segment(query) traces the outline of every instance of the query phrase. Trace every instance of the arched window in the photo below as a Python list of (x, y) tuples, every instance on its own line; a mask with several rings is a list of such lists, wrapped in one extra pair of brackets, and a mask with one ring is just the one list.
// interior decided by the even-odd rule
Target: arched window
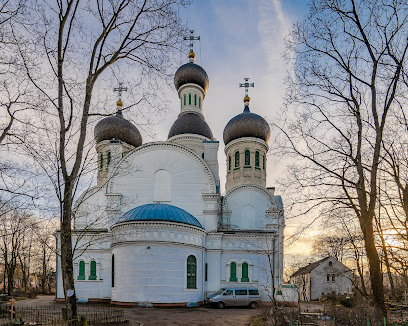
[(255, 167), (259, 167), (258, 168), (260, 167), (260, 162), (259, 158), (260, 159), (259, 155), (259, 151), (256, 151), (255, 154)]
[(99, 162), (99, 169), (102, 170), (103, 168), (103, 153), (100, 153)]
[(154, 176), (154, 196), (153, 201), (156, 202), (170, 202), (171, 200), (171, 176), (170, 174), (167, 170), (161, 169), (157, 171), (156, 172)]
[(203, 160), (205, 156), (203, 152), (202, 154), (202, 158)]
[(231, 170), (231, 164), (232, 158), (231, 160), (231, 155), (229, 155), (228, 158), (228, 172), (232, 171)]
[(329, 265), (330, 266), (334, 265), (333, 264), (330, 260)]
[(201, 108), (201, 97), (199, 97), (199, 108)]
[(244, 262), (242, 265), (242, 275), (241, 282), (249, 282), (248, 269), (248, 263)]
[(112, 257), (111, 272), (111, 287), (114, 287), (115, 285), (115, 258), (113, 253)]
[(240, 154), (238, 150), (236, 153), (235, 151), (235, 165), (234, 167), (236, 168), (240, 166)]
[(78, 280), (85, 280), (85, 262), (81, 260), (79, 263), (79, 269)]
[(90, 271), (89, 280), (95, 280), (97, 279), (96, 274), (96, 261), (91, 261), (90, 264)]
[(191, 105), (191, 94), (189, 94), (189, 105)]
[(245, 166), (250, 166), (250, 152), (249, 150), (245, 150)]
[(196, 265), (196, 257), (192, 255), (190, 255), (187, 259), (187, 288), (190, 289), (195, 289), (196, 287), (196, 276), (197, 272)]
[(265, 155), (263, 155), (263, 167), (261, 168), (265, 169), (265, 164), (266, 162)]
[(231, 282), (235, 282), (237, 281), (236, 272), (236, 264), (235, 262), (231, 262), (230, 267), (230, 277), (229, 281)]
[(197, 96), (195, 93), (194, 98), (194, 105), (197, 106)]
[(109, 166), (111, 161), (111, 153), (109, 150), (107, 153), (107, 166)]
[(186, 95), (185, 93), (183, 99), (184, 97), (184, 107), (186, 104)]

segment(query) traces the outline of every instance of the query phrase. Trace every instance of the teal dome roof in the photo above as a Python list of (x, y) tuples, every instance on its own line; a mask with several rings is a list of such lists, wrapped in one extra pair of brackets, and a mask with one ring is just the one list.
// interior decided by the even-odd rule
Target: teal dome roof
[(187, 224), (195, 226), (203, 229), (203, 228), (199, 221), (193, 216), (184, 210), (180, 208), (166, 204), (158, 203), (156, 204), (148, 204), (136, 207), (132, 209), (127, 212), (119, 219), (118, 223), (133, 221), (167, 221), (171, 222)]

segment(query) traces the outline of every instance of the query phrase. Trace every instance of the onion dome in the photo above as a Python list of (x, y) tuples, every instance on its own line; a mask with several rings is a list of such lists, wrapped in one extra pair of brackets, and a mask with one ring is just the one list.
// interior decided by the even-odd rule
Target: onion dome
[(190, 83), (196, 84), (203, 88), (205, 94), (207, 92), (209, 85), (209, 79), (207, 74), (205, 70), (200, 66), (194, 63), (195, 54), (191, 51), (189, 54), (189, 58), (190, 62), (183, 65), (179, 67), (175, 74), (174, 79), (174, 84), (177, 91), (182, 85)]
[(121, 217), (117, 223), (120, 223), (134, 221), (165, 221), (186, 224), (195, 226), (204, 229), (200, 223), (196, 218), (184, 210), (175, 206), (159, 203), (155, 203), (153, 204), (149, 204), (136, 207), (132, 209), (127, 212)]
[(240, 114), (231, 119), (227, 124), (225, 128), (223, 133), (223, 137), (225, 145), (234, 140), (239, 138), (246, 137), (252, 137), (261, 139), (267, 143), (268, 143), (270, 136), (270, 126), (264, 118), (257, 114), (250, 112), (249, 107), (249, 98), (247, 95), (244, 99), (245, 105), (244, 111)]
[(206, 121), (202, 117), (197, 114), (193, 113), (184, 113), (174, 122), (168, 134), (168, 138), (178, 135), (183, 134), (196, 134), (201, 135), (212, 140), (213, 140), (213, 135), (211, 130)]
[(94, 135), (96, 143), (106, 140), (111, 140), (115, 139), (120, 140), (126, 143), (137, 147), (142, 145), (142, 138), (140, 133), (136, 126), (129, 121), (123, 118), (122, 113), (120, 109), (123, 105), (120, 100), (117, 102), (118, 110), (114, 116), (110, 116), (103, 119), (96, 124), (94, 131)]

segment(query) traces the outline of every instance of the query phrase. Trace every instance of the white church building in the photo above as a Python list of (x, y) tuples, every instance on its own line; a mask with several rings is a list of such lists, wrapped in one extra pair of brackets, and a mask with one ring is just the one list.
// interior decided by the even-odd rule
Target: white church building
[[(219, 145), (204, 117), (204, 99), (209, 86), (209, 80), (205, 69), (194, 63), (195, 55), (191, 50), (188, 61), (175, 72), (174, 83), (180, 99), (180, 114), (170, 129), (167, 141), (144, 143), (137, 127), (122, 117), (122, 101), (117, 101), (117, 113), (99, 121), (94, 132), (98, 157), (97, 185), (84, 192), (76, 202), (73, 231), (75, 290), (78, 300), (108, 300), (116, 304), (190, 305), (199, 304), (205, 300), (207, 295), (225, 287), (258, 288), (266, 301), (271, 296), (272, 282), (278, 287), (283, 281), (283, 257), (284, 215), (281, 197), (274, 194), (274, 188), (266, 186), (267, 155), (270, 127), (263, 117), (249, 111), (249, 99), (246, 92), (243, 111), (228, 122), (223, 133), (227, 172), (224, 195), (220, 193), (219, 165), (217, 156)], [(60, 256), (57, 260), (57, 300), (64, 299)], [(58, 231), (56, 247), (60, 247)]]

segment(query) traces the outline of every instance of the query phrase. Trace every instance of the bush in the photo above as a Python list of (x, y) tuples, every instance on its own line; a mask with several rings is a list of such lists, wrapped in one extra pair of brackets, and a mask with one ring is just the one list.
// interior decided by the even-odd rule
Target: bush
[(356, 304), (356, 302), (354, 298), (347, 297), (345, 298), (340, 300), (340, 304), (344, 306), (345, 307), (349, 308), (353, 308)]

